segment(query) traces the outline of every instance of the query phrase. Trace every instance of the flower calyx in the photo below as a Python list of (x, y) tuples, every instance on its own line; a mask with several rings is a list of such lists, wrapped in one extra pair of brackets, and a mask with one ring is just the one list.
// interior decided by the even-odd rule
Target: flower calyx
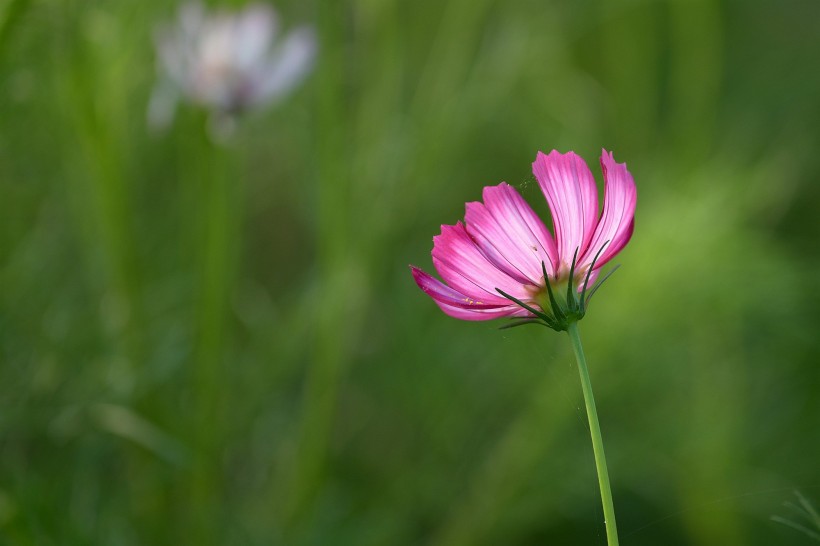
[(598, 251), (583, 277), (583, 284), (577, 284), (575, 272), (578, 254), (578, 249), (575, 250), (568, 277), (564, 279), (557, 277), (551, 280), (546, 268), (546, 264), (542, 262), (544, 285), (534, 292), (531, 302), (527, 303), (496, 288), (499, 294), (529, 312), (532, 316), (515, 318), (509, 323), (500, 328), (505, 329), (526, 324), (541, 324), (559, 332), (567, 330), (570, 325), (580, 320), (585, 316), (589, 302), (600, 286), (618, 269), (617, 265), (590, 288), (589, 282), (597, 260), (609, 240)]

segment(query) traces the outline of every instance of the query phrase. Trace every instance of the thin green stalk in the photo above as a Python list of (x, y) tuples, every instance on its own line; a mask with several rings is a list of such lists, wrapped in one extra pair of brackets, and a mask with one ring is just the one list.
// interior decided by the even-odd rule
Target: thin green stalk
[(590, 379), (586, 362), (576, 322), (570, 324), (567, 330), (571, 341), (578, 365), (590, 430), (604, 514), (608, 546), (618, 546), (617, 529), (610, 484), (599, 422)]
[(230, 340), (227, 318), (231, 288), (235, 278), (235, 267), (241, 247), (240, 227), (242, 215), (241, 204), (241, 186), (235, 173), (235, 165), (230, 151), (205, 137), (204, 120), (198, 116), (194, 136), (185, 136), (193, 141), (186, 160), (188, 183), (198, 190), (197, 211), (191, 219), (195, 229), (187, 235), (195, 237), (190, 243), (195, 250), (195, 281), (196, 306), (194, 310), (195, 344), (192, 366), (193, 410), (191, 424), (191, 440), (194, 450), (190, 480), (189, 518), (186, 525), (194, 543), (206, 545), (219, 543), (220, 500), (223, 496), (220, 456), (225, 432), (227, 403), (225, 353)]

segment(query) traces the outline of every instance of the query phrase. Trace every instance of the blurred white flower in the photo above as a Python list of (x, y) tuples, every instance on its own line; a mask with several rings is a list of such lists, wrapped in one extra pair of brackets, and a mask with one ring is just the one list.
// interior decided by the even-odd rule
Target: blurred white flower
[(316, 38), (312, 27), (298, 27), (280, 38), (277, 13), (267, 5), (253, 3), (238, 13), (220, 12), (207, 13), (200, 3), (193, 2), (181, 6), (176, 24), (162, 27), (157, 34), (156, 41), (160, 79), (152, 96), (148, 113), (149, 124), (156, 128), (166, 127), (172, 121), (177, 103), (181, 99), (201, 106), (211, 111), (218, 120), (231, 120), (237, 114), (251, 108), (275, 102), (300, 83), (312, 67), (316, 49)]

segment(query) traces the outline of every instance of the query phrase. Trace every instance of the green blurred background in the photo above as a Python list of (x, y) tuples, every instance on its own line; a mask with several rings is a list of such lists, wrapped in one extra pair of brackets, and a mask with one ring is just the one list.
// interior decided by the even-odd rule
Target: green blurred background
[(315, 23), (322, 45), (313, 75), (282, 104), (243, 117), (233, 138), (219, 146), (207, 140), (205, 113), (185, 107), (165, 134), (147, 130), (146, 109), (156, 76), (153, 36), (157, 24), (173, 20), (178, 6), (157, 0), (4, 0), (0, 5), (0, 544), (430, 545), (605, 545), (603, 518), (578, 377), (566, 337), (536, 326), (499, 331), (499, 323), (466, 323), (447, 317), (412, 283), (408, 263), (432, 270), (429, 252), (441, 223), (454, 223), (485, 185), (511, 182), (545, 215), (546, 207), (529, 169), (537, 150), (576, 150), (601, 181), (597, 158), (604, 146), (629, 165), (639, 190), (635, 235), (581, 326), (599, 406), (623, 545), (801, 545), (811, 538), (770, 520), (773, 514), (798, 519), (784, 504), (796, 489), (820, 505), (820, 292), (817, 287), (820, 186), (820, 3), (813, 1), (544, 1), (428, 0), (293, 1), (276, 4), (287, 26)]

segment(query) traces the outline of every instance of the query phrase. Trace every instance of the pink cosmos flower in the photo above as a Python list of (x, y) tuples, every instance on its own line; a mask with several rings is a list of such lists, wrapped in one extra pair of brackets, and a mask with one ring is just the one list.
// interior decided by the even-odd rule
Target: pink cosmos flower
[(447, 315), (466, 320), (487, 320), (502, 317), (523, 318), (527, 322), (542, 322), (559, 331), (583, 316), (588, 299), (600, 283), (587, 292), (588, 285), (595, 282), (601, 267), (607, 263), (627, 244), (633, 232), (637, 190), (625, 163), (616, 163), (611, 153), (602, 150), (601, 163), (605, 184), (603, 211), (599, 213), (597, 188), (592, 174), (583, 159), (572, 152), (562, 154), (554, 150), (548, 155), (539, 152), (533, 165), (533, 172), (552, 212), (554, 236), (515, 189), (506, 183), (483, 188), (483, 202), (466, 203), (465, 222), (442, 226), (440, 235), (433, 238), (432, 262), (445, 283), (411, 265), (415, 282)]

